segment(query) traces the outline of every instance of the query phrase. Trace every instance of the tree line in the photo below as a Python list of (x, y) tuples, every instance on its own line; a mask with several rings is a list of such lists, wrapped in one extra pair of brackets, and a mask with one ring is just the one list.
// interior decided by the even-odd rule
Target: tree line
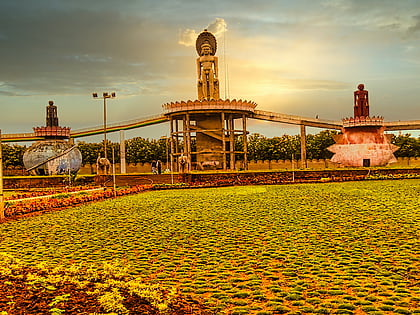
[[(300, 135), (284, 135), (277, 137), (269, 138), (257, 133), (254, 133), (247, 136), (247, 142), (248, 160), (281, 160), (300, 159), (301, 150)], [(135, 164), (142, 163), (148, 163), (154, 160), (166, 161), (170, 150), (170, 145), (168, 139), (152, 139), (136, 137), (125, 141), (126, 151), (126, 162)], [(336, 131), (325, 130), (315, 134), (308, 134), (306, 139), (307, 147), (307, 159), (330, 159), (333, 154), (326, 149), (335, 143), (334, 136), (339, 133)], [(400, 148), (394, 153), (396, 157), (420, 157), (420, 137), (415, 138), (408, 134), (392, 135), (391, 143)], [(27, 147), (22, 145), (15, 144), (11, 145), (7, 144), (3, 144), (3, 168), (23, 168), (23, 155)], [(103, 143), (89, 143), (82, 141), (78, 141), (78, 147), (82, 154), (83, 161), (83, 165), (90, 164), (95, 164), (99, 155), (103, 156)], [(107, 158), (116, 163), (120, 163), (120, 150), (119, 143), (107, 142)], [(235, 138), (235, 151), (243, 151), (243, 140), (241, 135)], [(240, 161), (243, 157), (243, 154), (237, 154), (236, 158)], [(192, 151), (195, 151), (195, 142), (192, 140)]]

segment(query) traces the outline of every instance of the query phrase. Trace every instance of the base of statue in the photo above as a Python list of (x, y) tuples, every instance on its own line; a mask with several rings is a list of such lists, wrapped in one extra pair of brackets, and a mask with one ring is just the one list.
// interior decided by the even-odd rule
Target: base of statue
[(343, 120), (343, 125), (342, 134), (337, 135), (334, 139), (337, 143), (327, 148), (330, 151), (335, 153), (331, 160), (333, 162), (338, 163), (343, 166), (363, 167), (376, 166), (384, 166), (397, 161), (393, 153), (399, 148), (389, 142), (392, 135), (384, 135), (383, 119), (380, 117), (357, 117)]

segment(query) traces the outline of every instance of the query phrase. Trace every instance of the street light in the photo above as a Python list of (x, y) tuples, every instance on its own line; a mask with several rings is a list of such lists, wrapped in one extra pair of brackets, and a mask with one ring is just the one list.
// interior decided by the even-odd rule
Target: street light
[(103, 98), (103, 103), (104, 107), (103, 112), (103, 120), (104, 140), (104, 158), (107, 159), (107, 149), (106, 142), (107, 140), (106, 135), (107, 129), (106, 123), (107, 119), (106, 114), (106, 99), (110, 98), (114, 98), (116, 97), (116, 93), (114, 92), (111, 93), (103, 92), (102, 97), (98, 97), (98, 93), (92, 93), (93, 98), (98, 99), (96, 98)]
[[(166, 171), (168, 171), (169, 152), (168, 142), (171, 141), (172, 141), (172, 139), (166, 136), (162, 136), (161, 139), (166, 141)], [(171, 181), (172, 185), (174, 183), (173, 174), (173, 165), (172, 156), (171, 158), (170, 165)]]
[(4, 207), (3, 188), (3, 169), (2, 150), (2, 140), (1, 129), (0, 131), (0, 220), (2, 220), (5, 218)]

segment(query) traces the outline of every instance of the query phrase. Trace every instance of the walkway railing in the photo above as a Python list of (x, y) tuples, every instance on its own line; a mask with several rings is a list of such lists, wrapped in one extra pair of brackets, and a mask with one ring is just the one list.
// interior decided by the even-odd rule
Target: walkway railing
[(253, 112), (257, 104), (253, 102), (233, 99), (235, 100), (202, 100), (204, 101), (197, 100), (193, 101), (189, 100), (190, 101), (173, 102), (162, 105), (165, 114), (168, 114), (183, 111), (190, 111), (213, 110), (231, 110), (240, 111)]

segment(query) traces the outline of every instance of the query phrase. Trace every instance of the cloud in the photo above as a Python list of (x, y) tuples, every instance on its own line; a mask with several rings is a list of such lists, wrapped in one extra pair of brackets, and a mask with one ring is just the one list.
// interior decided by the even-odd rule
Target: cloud
[(227, 31), (227, 24), (223, 18), (216, 18), (216, 20), (210, 24), (207, 28), (208, 31), (212, 33), (217, 37), (221, 36), (223, 33)]
[(322, 3), (323, 6), (328, 7), (339, 10), (347, 10), (351, 8), (351, 3), (347, 0), (327, 0)]
[(407, 31), (407, 35), (411, 36), (419, 32), (420, 30), (420, 14), (418, 15), (413, 17), (414, 21), (415, 19), (415, 24), (413, 26), (409, 27)]
[(195, 42), (199, 34), (194, 30), (192, 29), (184, 29), (179, 35), (179, 37), (178, 44), (183, 45), (188, 47), (192, 47), (195, 46)]
[(351, 85), (345, 82), (341, 82), (329, 80), (325, 80), (294, 79), (284, 80), (280, 83), (289, 89), (304, 90), (345, 90), (351, 88)]
[[(174, 34), (168, 30), (171, 26), (146, 17), (124, 14), (120, 12), (104, 11), (93, 11), (78, 9), (63, 11), (45, 7), (41, 10), (25, 10), (17, 15), (6, 11), (0, 11), (0, 58), (2, 65), (0, 80), (4, 82), (1, 95), (38, 95), (51, 93), (58, 94), (83, 94), (92, 89), (103, 88), (111, 88), (135, 81), (140, 82), (152, 93), (160, 93), (166, 79), (166, 71), (177, 73), (182, 77), (185, 73), (180, 66), (181, 62), (172, 55), (174, 44)], [(163, 60), (167, 61), (164, 71), (161, 66)]]
[[(186, 28), (188, 29), (182, 30), (180, 32), (179, 37), (178, 44), (189, 47), (194, 47), (197, 38), (202, 31), (203, 30), (197, 31), (193, 29), (192, 29)], [(210, 32), (217, 37), (221, 36), (223, 33), (227, 31), (227, 24), (223, 18), (217, 18), (204, 29), (206, 29)]]

